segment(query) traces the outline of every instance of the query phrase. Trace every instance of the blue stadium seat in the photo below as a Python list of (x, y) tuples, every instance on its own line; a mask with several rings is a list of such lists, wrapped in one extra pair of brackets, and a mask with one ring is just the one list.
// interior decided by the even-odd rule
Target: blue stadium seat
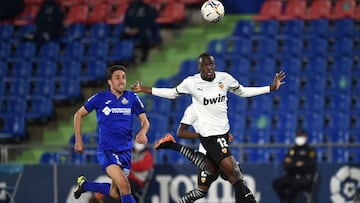
[[(191, 104), (191, 96), (189, 95), (185, 95), (178, 97), (175, 101), (175, 105), (174, 112), (175, 110), (176, 114), (180, 114), (180, 118), (183, 114), (183, 113), (187, 107)], [(167, 86), (163, 86), (161, 87), (165, 87)], [(157, 87), (156, 85), (155, 87)]]
[(8, 43), (2, 41), (0, 44), (0, 60), (4, 61), (8, 59), (11, 55), (12, 47), (11, 49), (11, 45), (12, 44)]
[(224, 39), (212, 39), (207, 45), (207, 52), (215, 57), (215, 58), (224, 57), (225, 53), (226, 55), (226, 50), (224, 48)]
[(327, 56), (329, 50), (328, 42), (327, 38), (317, 37), (310, 37), (308, 38), (307, 39), (307, 45), (305, 46), (305, 50), (304, 54), (308, 57), (315, 57), (320, 56), (322, 57)]
[(301, 79), (299, 76), (290, 74), (287, 74), (286, 77), (286, 88), (280, 88), (277, 92), (277, 94), (285, 96), (290, 95), (288, 94), (298, 95), (301, 89)]
[(272, 112), (273, 106), (273, 101), (271, 96), (266, 95), (259, 95), (259, 96), (251, 98), (249, 104), (249, 111), (252, 112), (260, 112), (266, 114)]
[(255, 26), (253, 21), (251, 20), (239, 20), (235, 25), (234, 29), (232, 34), (235, 36), (246, 37), (244, 38), (249, 38), (253, 35)]
[(282, 163), (282, 162), (284, 159), (287, 153), (287, 149), (285, 148), (268, 148), (267, 150), (269, 161), (272, 163)]
[(11, 24), (0, 24), (0, 41), (5, 42), (11, 40), (13, 36), (14, 30), (14, 26)]
[(0, 139), (5, 139), (20, 140), (26, 137), (26, 122), (24, 117), (22, 116), (13, 116), (15, 115), (8, 116), (0, 114)]
[(360, 149), (355, 147), (350, 147), (352, 148), (348, 148), (349, 156), (349, 162), (354, 163), (359, 163), (360, 161)]
[(109, 53), (108, 52), (108, 48), (109, 48), (107, 43), (105, 42), (92, 42), (94, 43), (90, 43), (88, 51), (85, 54), (86, 59), (97, 59), (95, 58), (101, 59), (105, 59), (107, 58)]
[(67, 27), (66, 32), (61, 41), (67, 43), (71, 43), (77, 41), (79, 42), (83, 40), (85, 36), (86, 30), (86, 25), (81, 23), (76, 23), (74, 24), (70, 24), (68, 28)]
[(174, 81), (173, 78), (169, 77), (171, 78), (161, 78), (157, 80), (156, 81), (154, 85), (154, 87), (166, 87), (170, 88), (174, 87), (175, 83), (174, 85)]
[(258, 128), (260, 129), (253, 128), (251, 129), (249, 129), (245, 130), (244, 138), (244, 142), (246, 143), (255, 144), (266, 144), (270, 143), (270, 133), (268, 129), (264, 129)]
[(287, 37), (297, 37), (301, 38), (303, 36), (305, 29), (305, 21), (300, 19), (292, 19), (294, 20), (290, 20), (284, 21), (285, 27), (284, 25), (284, 29), (282, 33), (283, 34)]
[(343, 18), (345, 19), (338, 19), (334, 21), (334, 27), (331, 33), (331, 36), (334, 38), (344, 38), (346, 37), (353, 38), (356, 32), (355, 23), (356, 22), (352, 19), (348, 18)]
[(34, 58), (36, 54), (36, 44), (33, 42), (23, 42), (18, 45), (16, 49), (15, 54), (12, 58), (12, 60), (16, 61), (17, 60), (25, 60), (32, 61)]
[(288, 131), (290, 131), (295, 132), (297, 127), (298, 123), (297, 113), (291, 112), (285, 110), (281, 112), (283, 113), (276, 114), (274, 119), (277, 119), (273, 122), (275, 122), (272, 127), (280, 133), (277, 134), (282, 133)]
[(319, 37), (326, 38), (329, 36), (330, 30), (329, 26), (329, 21), (326, 19), (317, 19), (315, 20), (311, 20), (310, 19), (309, 24), (306, 34), (307, 37)]
[(76, 42), (68, 43), (65, 46), (64, 52), (62, 58), (62, 60), (76, 59), (77, 60), (81, 59), (83, 57), (85, 49), (85, 45), (81, 42), (75, 41)]
[(327, 62), (326, 58), (318, 56), (313, 56), (315, 57), (310, 57), (307, 63), (305, 69), (306, 67), (306, 73), (308, 76), (317, 75), (322, 76), (326, 74), (327, 72)]
[(89, 36), (84, 39), (84, 41), (88, 43), (100, 41), (105, 41), (110, 35), (110, 28), (108, 24), (102, 23), (97, 23), (92, 25), (91, 25), (90, 29)]
[(300, 102), (300, 110), (304, 112), (305, 112), (321, 113), (325, 111), (325, 99), (323, 95), (315, 94), (308, 93), (301, 98), (302, 99)]
[(328, 55), (332, 55), (334, 57), (340, 57), (342, 56), (353, 57), (354, 53), (354, 43), (352, 38), (348, 37), (341, 37), (337, 38), (336, 38), (332, 47), (332, 49)]
[(329, 153), (329, 149), (326, 147), (316, 147), (315, 150), (316, 150), (317, 158), (317, 162), (320, 163), (331, 163), (331, 161), (330, 157), (331, 157), (333, 156)]
[(81, 90), (80, 79), (75, 77), (76, 78), (60, 77), (55, 77), (54, 80), (55, 84), (55, 88), (54, 92), (53, 99), (57, 101), (67, 101), (65, 100), (71, 101), (75, 101), (81, 98)]
[[(303, 94), (313, 94), (324, 95), (325, 93), (327, 83), (327, 79), (325, 76), (325, 74), (321, 76), (320, 74), (313, 74), (315, 75), (310, 75), (304, 79), (305, 83), (302, 89), (301, 90)], [(313, 67), (309, 65), (308, 68)], [(314, 64), (318, 64), (316, 63), (311, 63)]]
[(43, 96), (48, 98), (52, 98), (54, 91), (54, 82), (51, 78), (33, 77), (29, 80), (30, 84), (30, 89), (28, 95), (31, 96)]
[(236, 114), (240, 114), (245, 113), (248, 109), (248, 103), (250, 100), (246, 98), (240, 98), (239, 96), (232, 94), (228, 94), (228, 112), (235, 112)]
[(239, 57), (249, 57), (249, 59), (252, 55), (253, 46), (252, 41), (252, 40), (248, 38), (238, 37), (227, 37), (222, 41), (223, 43), (222, 49), (224, 56), (226, 53), (226, 57), (234, 58)]
[(198, 68), (198, 63), (197, 59), (187, 59), (181, 62), (180, 67), (178, 74), (177, 72), (177, 80), (180, 81), (181, 81), (186, 77), (190, 75), (192, 75), (198, 72), (197, 66)]
[(56, 42), (47, 42), (41, 46), (39, 51), (38, 58), (42, 59), (46, 59), (57, 60), (60, 54), (60, 44)]
[(257, 33), (260, 37), (276, 37), (274, 36), (280, 34), (280, 21), (274, 20), (265, 20), (260, 22), (259, 29)]
[(348, 163), (349, 159), (349, 152), (346, 147), (333, 147), (332, 150), (332, 163)]
[(17, 31), (16, 36), (18, 39), (22, 39), (24, 37), (28, 34), (32, 34), (35, 33), (36, 29), (37, 29), (35, 24), (31, 24), (27, 25), (19, 26)]
[(152, 106), (151, 111), (154, 112), (163, 113), (167, 113), (171, 112), (172, 102), (172, 100), (159, 97), (157, 97), (153, 96), (152, 101)]
[(351, 99), (350, 95), (346, 94), (342, 94), (340, 93), (338, 94), (331, 94), (327, 95), (327, 99), (326, 110), (330, 112), (336, 112), (349, 113), (351, 108)]
[(74, 60), (65, 60), (67, 61), (63, 61), (61, 65), (59, 66), (57, 70), (56, 77), (60, 77), (73, 78), (79, 77), (82, 69), (82, 65), (81, 62)]
[(285, 60), (289, 58), (289, 57), (293, 57), (298, 59), (303, 56), (304, 50), (304, 43), (302, 39), (293, 37), (287, 37), (284, 41), (280, 55), (283, 60)]
[(123, 40), (115, 43), (113, 48), (111, 49), (109, 55), (105, 58), (109, 61), (114, 62), (126, 61), (130, 61), (134, 60), (135, 54), (134, 56), (135, 51), (134, 49), (134, 45), (133, 41), (129, 40)]
[(302, 70), (302, 63), (301, 59), (293, 56), (290, 56), (286, 57), (282, 60), (281, 69), (282, 70), (288, 75), (294, 77), (300, 77)]
[(32, 96), (27, 98), (27, 107), (25, 116), (28, 121), (32, 121), (37, 122), (39, 121), (44, 123), (48, 121), (53, 117), (54, 113), (54, 108), (53, 103), (51, 98), (43, 96)]
[(32, 72), (31, 76), (34, 77), (38, 77), (46, 79), (49, 79), (55, 76), (57, 71), (57, 65), (55, 61), (44, 59), (46, 60), (38, 60), (32, 70)]
[(4, 80), (5, 87), (4, 92), (6, 96), (19, 96), (24, 97), (27, 95), (28, 95), (30, 88), (30, 84), (28, 80), (13, 78), (12, 79), (8, 78)]
[(5, 97), (1, 99), (0, 100), (1, 104), (0, 109), (1, 107), (0, 111), (2, 115), (12, 116), (15, 115), (20, 115), (24, 114), (25, 111), (26, 113), (26, 100), (25, 100), (21, 97)]
[(264, 38), (260, 38), (256, 47), (255, 54), (259, 57), (275, 57), (276, 54), (277, 56), (278, 50), (278, 43), (276, 39), (275, 38), (265, 37)]
[(243, 151), (243, 161), (246, 163), (267, 163), (269, 159), (268, 156), (267, 149), (261, 148), (245, 148)]
[(264, 82), (264, 84), (269, 84), (272, 82), (273, 78), (275, 75), (277, 66), (276, 61), (276, 59), (272, 57), (260, 56), (261, 57), (257, 58), (254, 70), (253, 70), (252, 74), (257, 74), (266, 77), (271, 77), (270, 81), (263, 81), (259, 80), (255, 82)]
[(285, 144), (289, 144), (290, 145), (294, 143), (295, 134), (295, 130), (292, 129), (288, 130), (281, 130), (279, 127), (279, 130), (273, 130), (270, 135), (270, 142), (275, 143)]
[(251, 67), (251, 63), (250, 59), (243, 57), (235, 57), (237, 58), (232, 58), (230, 61), (229, 72), (235, 77), (246, 76), (250, 73)]
[(39, 162), (41, 164), (61, 164), (61, 160), (59, 154), (56, 152), (44, 152), (41, 156)]
[(86, 61), (84, 66), (82, 66), (81, 75), (80, 74), (80, 79), (82, 83), (99, 82), (105, 80), (106, 76), (104, 71), (106, 68), (106, 62), (102, 60), (94, 59), (96, 60), (90, 60)]
[(327, 129), (323, 131), (324, 141), (324, 142), (328, 143), (337, 144), (348, 144), (350, 139), (349, 138), (349, 134), (347, 130), (338, 130), (338, 131), (335, 129)]
[(14, 78), (14, 79), (17, 78), (27, 79), (31, 74), (32, 69), (32, 65), (31, 62), (23, 60), (20, 60), (13, 63), (13, 66), (9, 66), (8, 69), (7, 73), (7, 77)]
[(346, 113), (340, 110), (334, 110), (336, 111), (325, 112), (326, 120), (327, 121), (325, 127), (331, 130), (336, 131), (348, 131), (350, 128), (351, 126), (350, 115), (347, 111)]

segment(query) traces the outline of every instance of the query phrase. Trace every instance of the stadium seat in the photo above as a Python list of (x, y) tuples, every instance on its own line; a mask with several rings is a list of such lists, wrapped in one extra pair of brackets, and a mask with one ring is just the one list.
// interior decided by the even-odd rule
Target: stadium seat
[(309, 23), (308, 28), (306, 33), (306, 37), (309, 38), (313, 36), (318, 37), (328, 38), (330, 34), (330, 29), (329, 20), (325, 19), (317, 19), (313, 20), (310, 20)]
[(287, 149), (285, 148), (269, 148), (268, 150), (267, 148), (267, 153), (268, 153), (267, 157), (269, 158), (270, 163), (282, 163), (287, 153)]
[(357, 5), (352, 16), (353, 19), (355, 20), (359, 20), (360, 18), (360, 6), (358, 5)]
[(2, 42), (0, 44), (0, 60), (4, 61), (8, 59), (11, 55), (12, 50), (11, 45), (10, 43)]
[(24, 97), (29, 94), (30, 86), (28, 80), (15, 78), (6, 78), (4, 82), (5, 86), (5, 88), (4, 92), (6, 96), (17, 96)]
[(24, 60), (31, 61), (33, 60), (36, 54), (36, 46), (34, 42), (23, 42), (17, 46), (15, 54), (12, 58), (12, 60), (16, 61), (20, 60)]
[(348, 18), (352, 18), (354, 14), (356, 6), (356, 1), (354, 0), (338, 0), (340, 1), (336, 1), (333, 10), (329, 16), (330, 19), (339, 19)]
[(8, 42), (12, 39), (14, 32), (14, 26), (11, 24), (0, 24), (0, 39), (2, 43), (7, 42)]
[(273, 76), (274, 76), (276, 72), (276, 68), (277, 64), (276, 63), (276, 59), (272, 57), (263, 55), (259, 55), (257, 59), (254, 67), (252, 72), (250, 73), (253, 75), (257, 75), (264, 76), (264, 78), (270, 77), (270, 81), (266, 80), (265, 81), (257, 80), (255, 85), (268, 84), (273, 81)]
[(293, 1), (288, 1), (284, 12), (282, 13), (284, 14), (279, 17), (279, 20), (284, 20), (284, 21), (296, 19), (304, 19), (307, 9), (306, 1), (298, 0), (300, 1), (295, 0)]
[(81, 62), (74, 60), (65, 60), (67, 61), (63, 61), (63, 63), (59, 66), (58, 67), (56, 75), (56, 77), (71, 78), (76, 78), (80, 75), (82, 67), (82, 66)]
[[(349, 114), (351, 107), (351, 98), (349, 95), (342, 93), (338, 93), (334, 94), (331, 94), (327, 95), (328, 101), (327, 101), (328, 103), (326, 107), (327, 112), (338, 112)], [(344, 123), (346, 120), (345, 118)], [(349, 122), (348, 120), (347, 122)]]
[[(285, 57), (282, 59), (281, 70), (282, 70), (287, 74), (291, 76), (297, 77), (301, 77), (300, 76), (302, 72), (302, 62), (300, 58), (296, 57), (296, 55), (290, 55), (286, 57)], [(286, 54), (286, 52), (285, 46), (288, 46), (286, 45), (285, 45), (283, 50), (283, 54), (281, 55), (285, 56)], [(288, 45), (289, 49), (293, 49), (290, 46), (292, 45)], [(286, 51), (292, 53), (291, 52), (290, 50)], [(298, 85), (297, 87), (299, 87)]]
[(87, 22), (87, 18), (89, 11), (89, 7), (85, 4), (78, 4), (70, 7), (70, 9), (67, 15), (64, 20), (65, 25), (69, 25), (77, 23), (82, 23), (86, 24)]
[(91, 43), (99, 41), (106, 41), (109, 36), (109, 29), (110, 29), (108, 24), (102, 23), (91, 24), (89, 36), (85, 39), (83, 41), (87, 43)]
[(46, 97), (51, 99), (53, 95), (54, 91), (54, 84), (53, 79), (45, 76), (43, 77), (34, 77), (30, 78), (30, 89), (28, 95), (31, 96), (41, 96)]
[(307, 44), (305, 48), (304, 55), (306, 55), (308, 57), (327, 56), (327, 52), (329, 51), (328, 42), (327, 38), (317, 37), (310, 37), (308, 38), (307, 39)]
[(328, 19), (331, 13), (332, 6), (330, 0), (320, 0), (318, 1), (312, 1), (308, 11), (304, 17), (304, 19), (308, 20), (321, 19)]
[(360, 161), (360, 151), (359, 149), (355, 147), (350, 147), (352, 148), (348, 148), (349, 156), (349, 162), (354, 163), (359, 163)]
[(327, 88), (327, 92), (330, 94), (336, 95), (339, 94), (347, 94), (349, 95), (351, 91), (351, 83), (352, 83), (350, 75), (348, 75), (345, 73), (340, 73), (339, 71), (335, 71), (330, 77), (329, 75), (329, 85)]
[(290, 145), (294, 143), (294, 134), (295, 130), (291, 129), (287, 130), (282, 130), (279, 128), (280, 129), (275, 129), (271, 131), (270, 136), (270, 143), (281, 144), (288, 144)]
[(1, 107), (0, 111), (2, 115), (10, 116), (19, 115), (21, 116), (25, 111), (26, 113), (26, 101), (20, 97), (5, 97), (0, 100), (1, 103)]
[(282, 13), (282, 5), (283, 7), (282, 1), (278, 0), (273, 0), (269, 1), (264, 1), (261, 5), (261, 7), (259, 13), (253, 17), (253, 20), (257, 21), (266, 20), (271, 20), (269, 19), (277, 20), (278, 18)]
[(258, 43), (255, 50), (255, 54), (258, 56), (263, 57), (275, 57), (275, 56), (278, 52), (278, 44), (276, 39), (272, 38), (268, 38), (266, 37), (262, 38), (257, 41)]
[(108, 6), (108, 4), (100, 3), (95, 3), (91, 5), (92, 7), (92, 8), (88, 13), (87, 20), (86, 18), (86, 23), (92, 25), (90, 24), (105, 23), (106, 21), (106, 17), (110, 10), (110, 9)]
[(249, 111), (252, 112), (270, 113), (271, 112), (273, 108), (272, 103), (273, 105), (272, 97), (268, 96), (265, 96), (261, 95), (257, 97), (253, 97), (249, 99)]
[(254, 22), (250, 20), (241, 20), (237, 21), (233, 30), (233, 31), (232, 35), (235, 36), (247, 38), (250, 38), (252, 35), (254, 31), (254, 26), (255, 28)]
[(352, 38), (342, 36), (344, 37), (339, 37), (335, 38), (334, 45), (333, 43), (332, 49), (328, 55), (330, 55), (334, 57), (336, 59), (343, 56), (352, 57), (354, 56), (354, 43)]
[(76, 78), (60, 77), (55, 77), (54, 80), (55, 84), (55, 88), (53, 98), (55, 101), (60, 102), (66, 101), (71, 102), (78, 100), (81, 98), (80, 79), (75, 77)]
[[(243, 57), (235, 57), (230, 60), (229, 72), (236, 78), (244, 76), (248, 76), (251, 70), (251, 60), (247, 58)], [(239, 82), (243, 83), (243, 81), (241, 81)], [(245, 84), (243, 85), (248, 85), (246, 84)]]
[(46, 79), (47, 78), (49, 79), (55, 76), (57, 71), (57, 63), (51, 60), (46, 60), (46, 59), (44, 60), (38, 60), (34, 66), (33, 67), (32, 71), (31, 76), (36, 78), (38, 77)]
[(56, 42), (48, 42), (44, 44), (43, 44), (40, 49), (38, 56), (38, 58), (42, 59), (46, 59), (57, 60), (60, 54), (60, 44)]
[(86, 84), (90, 84), (93, 82), (99, 82), (105, 80), (106, 76), (104, 71), (106, 68), (106, 62), (102, 60), (99, 60), (95, 59), (97, 60), (92, 60), (86, 61), (84, 66), (82, 66), (82, 68), (80, 78), (81, 82)]
[[(320, 113), (324, 112), (325, 108), (325, 99), (323, 95), (318, 94), (311, 92), (309, 93), (305, 93), (305, 95), (301, 98), (305, 101), (301, 101), (299, 110), (306, 112)], [(314, 84), (309, 84), (309, 88), (310, 90), (313, 85)]]
[(32, 68), (32, 64), (27, 61), (26, 61), (20, 60), (22, 61), (17, 61), (12, 64), (12, 66), (9, 66), (8, 69), (7, 73), (7, 77), (14, 79), (20, 78), (27, 79), (31, 74)]
[[(265, 113), (259, 111), (257, 112), (252, 112), (251, 116), (249, 115), (247, 115), (247, 120), (249, 123), (249, 129), (260, 130), (267, 130), (271, 128), (271, 114), (267, 112)], [(268, 139), (269, 136), (266, 136), (264, 141), (268, 141), (269, 137)]]
[(35, 4), (34, 5), (30, 5), (26, 6), (22, 12), (17, 15), (13, 21), (13, 24), (17, 26), (21, 26), (33, 24), (36, 16), (39, 10), (40, 6)]
[(185, 21), (186, 17), (185, 12), (185, 5), (179, 2), (173, 2), (175, 3), (170, 3), (166, 4), (164, 10), (160, 12), (158, 17), (156, 19), (156, 23), (161, 24), (159, 25), (181, 24)]
[(106, 18), (106, 23), (112, 25), (121, 25), (124, 19), (126, 10), (127, 10), (128, 5), (128, 1), (127, 3), (124, 3), (115, 5), (116, 9), (115, 10), (111, 9), (107, 15)]
[(62, 54), (61, 59), (62, 61), (67, 60), (80, 60), (83, 58), (85, 50), (85, 45), (81, 42), (73, 42), (71, 43), (67, 43), (65, 46), (63, 56)]
[(246, 163), (268, 163), (266, 162), (270, 159), (266, 156), (270, 155), (267, 153), (267, 149), (261, 148), (245, 148), (242, 153), (243, 153), (243, 161)]
[(54, 114), (54, 110), (53, 103), (51, 97), (46, 97), (45, 95), (43, 96), (32, 96), (27, 98), (27, 107), (25, 116), (27, 120), (27, 121), (34, 122), (39, 122), (44, 123), (48, 121), (52, 118)]
[(349, 153), (346, 147), (333, 147), (332, 150), (332, 163), (348, 163), (349, 157)]
[(301, 38), (305, 30), (305, 24), (304, 20), (300, 19), (294, 19), (290, 20), (284, 21), (284, 29), (282, 32), (283, 35), (285, 35), (285, 37), (297, 37)]
[(224, 39), (223, 44), (224, 42), (223, 49), (224, 50), (226, 50), (226, 55), (231, 58), (242, 57), (251, 57), (252, 55), (253, 46), (252, 44), (252, 40), (247, 38), (231, 37), (227, 37), (229, 38)]
[[(302, 39), (294, 37), (288, 37), (284, 39), (283, 45), (281, 51), (280, 56), (283, 60), (287, 60), (290, 56), (290, 58), (293, 57), (298, 59), (299, 58), (303, 56), (304, 52), (304, 43)], [(289, 67), (287, 68), (296, 69), (293, 67)], [(300, 69), (301, 67), (301, 66), (299, 67)], [(300, 70), (301, 69), (297, 70), (300, 71)], [(297, 67), (299, 66), (295, 66)]]
[(25, 118), (22, 116), (13, 116), (15, 115), (10, 116), (0, 115), (0, 139), (12, 139), (10, 140), (20, 141), (25, 138), (26, 134), (26, 125)]
[(299, 107), (299, 100), (297, 95), (292, 94), (288, 94), (288, 96), (286, 97), (280, 97), (282, 96), (277, 97), (281, 99), (278, 100), (278, 103), (274, 106), (273, 110), (281, 114), (284, 112), (291, 113), (295, 113), (298, 111)]
[(61, 162), (61, 160), (59, 154), (56, 152), (44, 152), (41, 156), (39, 162), (39, 164), (60, 164)]
[(110, 51), (107, 57), (107, 61), (116, 62), (127, 61), (131, 61), (135, 58), (134, 42), (130, 40), (123, 40), (121, 41), (115, 42), (114, 46)]
[[(313, 54), (309, 54), (310, 56), (307, 63), (306, 63), (304, 72), (305, 71), (306, 72), (305, 76), (309, 76), (310, 78), (312, 75), (312, 79), (317, 76), (326, 76), (328, 67), (326, 58), (316, 54), (317, 53), (321, 53), (324, 51), (318, 50), (314, 50), (310, 51), (309, 49), (310, 52), (314, 52)], [(315, 44), (311, 47), (315, 48)], [(324, 78), (321, 79), (324, 80)], [(321, 44), (323, 43), (318, 43)]]
[(352, 38), (354, 37), (356, 32), (355, 23), (353, 19), (338, 19), (334, 21), (334, 27), (330, 35), (335, 39), (347, 37)]
[(280, 22), (276, 20), (264, 20), (259, 22), (259, 29), (257, 33), (260, 37), (271, 37), (269, 38), (276, 36), (274, 35), (280, 34)]
[[(70, 25), (69, 25), (61, 41), (65, 43), (70, 43), (74, 42), (77, 43), (85, 38), (86, 26), (85, 24), (81, 23), (75, 23)], [(75, 42), (76, 41), (78, 42)]]
[(20, 40), (21, 39), (28, 34), (34, 33), (36, 30), (37, 29), (35, 24), (31, 24), (27, 25), (19, 26), (17, 31), (16, 34), (16, 38)]
[(198, 63), (197, 59), (187, 59), (183, 61), (182, 61), (180, 65), (179, 72), (177, 74), (177, 80), (180, 81), (184, 79), (186, 77), (193, 74), (197, 73), (197, 69)]
[(91, 43), (87, 52), (86, 52), (84, 57), (87, 59), (105, 59), (107, 58), (109, 53), (108, 52), (108, 43), (104, 42), (95, 42)]

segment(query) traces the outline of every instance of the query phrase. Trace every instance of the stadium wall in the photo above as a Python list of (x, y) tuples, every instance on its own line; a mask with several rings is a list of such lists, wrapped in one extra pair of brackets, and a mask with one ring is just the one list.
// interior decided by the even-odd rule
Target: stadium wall
[[(85, 175), (90, 181), (97, 180), (107, 181), (108, 179), (98, 165), (84, 165), (80, 166), (68, 165), (25, 165), (22, 170), (20, 183), (15, 196), (16, 202), (39, 203), (47, 203), (51, 202), (56, 203), (73, 203), (87, 202), (92, 193), (84, 193), (79, 200), (73, 199), (72, 193), (77, 175)], [(360, 163), (350, 165), (321, 163), (319, 166), (319, 178), (316, 187), (315, 203), (341, 203), (350, 202), (355, 194), (355, 187), (360, 184)], [(189, 164), (179, 165), (168, 165), (164, 164), (155, 166), (155, 173), (150, 187), (148, 193), (146, 203), (171, 203), (175, 202), (186, 192), (196, 187), (197, 178), (196, 174), (197, 170), (194, 166)], [(259, 202), (279, 202), (271, 186), (271, 181), (282, 173), (280, 164), (243, 164), (242, 167), (245, 172), (245, 179), (249, 187), (255, 194)], [(232, 192), (231, 184), (219, 178), (212, 186), (207, 197), (196, 202), (199, 203), (231, 203), (235, 201)], [(12, 173), (6, 174), (4, 168), (10, 172), (15, 172), (4, 165), (0, 165), (0, 186), (14, 186), (19, 173)], [(4, 190), (0, 190), (0, 202), (6, 202)]]

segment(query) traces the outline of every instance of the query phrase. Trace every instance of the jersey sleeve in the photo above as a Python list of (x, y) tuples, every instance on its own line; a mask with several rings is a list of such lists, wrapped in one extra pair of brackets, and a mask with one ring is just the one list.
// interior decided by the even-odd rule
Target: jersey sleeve
[(96, 94), (92, 96), (86, 101), (84, 105), (85, 109), (89, 112), (93, 111), (95, 109), (99, 102), (99, 93), (96, 93)]
[(269, 86), (255, 87), (245, 87), (240, 84), (234, 77), (229, 74), (227, 74), (228, 79), (226, 80), (230, 81), (229, 86), (229, 88), (230, 92), (241, 97), (250, 97), (259, 95), (263, 94), (268, 93), (270, 92), (270, 88)]
[(141, 100), (136, 93), (133, 93), (134, 99), (134, 113), (138, 116), (140, 114), (145, 112), (145, 106)]

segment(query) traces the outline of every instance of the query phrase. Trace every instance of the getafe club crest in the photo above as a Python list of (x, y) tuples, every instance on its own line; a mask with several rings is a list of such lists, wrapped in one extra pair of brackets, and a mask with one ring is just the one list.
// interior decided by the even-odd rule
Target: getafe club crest
[(124, 103), (124, 105), (128, 104), (129, 101), (125, 98), (124, 97), (121, 101), (123, 105)]

